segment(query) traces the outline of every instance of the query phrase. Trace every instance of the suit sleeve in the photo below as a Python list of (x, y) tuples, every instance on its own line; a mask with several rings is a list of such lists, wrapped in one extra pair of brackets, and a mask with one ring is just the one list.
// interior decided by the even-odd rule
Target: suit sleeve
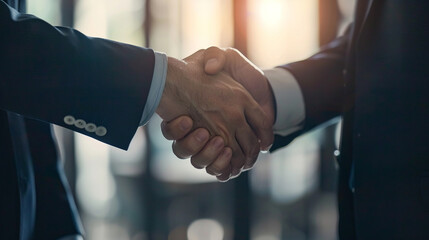
[[(305, 119), (301, 130), (287, 136), (282, 136), (276, 135), (272, 150), (279, 148), (288, 144), (295, 138), (300, 135), (333, 118), (341, 114), (343, 109), (344, 97), (344, 78), (343, 73), (345, 66), (345, 57), (349, 40), (349, 30), (345, 35), (338, 38), (325, 46), (316, 54), (305, 60), (292, 63), (281, 66), (291, 72), (297, 81), (303, 95), (305, 108)], [(289, 103), (277, 103), (278, 108)]]
[[(0, 0), (0, 109), (17, 113), (27, 117), (62, 126), (89, 136), (111, 145), (124, 149), (128, 148), (129, 144), (139, 125), (150, 87), (154, 68), (154, 53), (151, 49), (147, 49), (97, 38), (90, 38), (73, 29), (61, 27), (54, 27), (43, 21), (31, 15), (21, 14)], [(82, 125), (74, 124), (65, 118), (70, 115)], [(95, 132), (99, 127), (106, 131)]]

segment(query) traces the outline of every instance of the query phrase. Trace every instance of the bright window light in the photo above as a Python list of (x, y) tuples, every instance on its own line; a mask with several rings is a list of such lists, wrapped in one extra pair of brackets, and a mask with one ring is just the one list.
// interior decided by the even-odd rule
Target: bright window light
[(187, 231), (187, 235), (189, 240), (223, 240), (224, 236), (224, 232), (223, 228), (219, 222), (215, 220), (211, 219), (199, 219), (191, 223)]

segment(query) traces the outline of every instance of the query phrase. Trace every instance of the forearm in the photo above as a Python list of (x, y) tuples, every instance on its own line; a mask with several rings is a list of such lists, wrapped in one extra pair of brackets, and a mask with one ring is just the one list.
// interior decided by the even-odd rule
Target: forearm
[(336, 39), (322, 48), (320, 52), (305, 60), (292, 63), (280, 66), (290, 72), (295, 78), (302, 92), (305, 105), (305, 120), (303, 124), (303, 132), (307, 131), (341, 114), (343, 110), (344, 102), (344, 80), (345, 58), (347, 50), (349, 35), (347, 34)]
[(339, 38), (322, 48), (320, 52), (305, 60), (284, 65), (274, 69), (266, 71), (266, 75), (269, 80), (274, 92), (276, 103), (277, 117), (274, 128), (276, 136), (272, 151), (288, 144), (296, 137), (331, 119), (341, 114), (344, 106), (344, 85), (343, 70), (346, 66), (344, 61), (348, 42), (347, 34)]
[[(18, 113), (22, 115), (66, 127), (122, 148), (126, 148), (140, 122), (150, 87), (153, 74), (154, 62), (154, 54), (152, 50), (119, 43), (103, 39), (90, 38), (73, 29), (52, 26), (42, 20), (30, 15), (21, 14), (8, 7), (4, 2), (0, 2), (0, 49), (1, 53), (0, 58), (2, 64), (0, 68), (1, 83), (0, 92), (0, 108), (4, 110)], [(71, 116), (99, 126), (103, 126), (108, 130), (106, 135), (100, 136), (86, 130), (64, 122), (65, 116)]]

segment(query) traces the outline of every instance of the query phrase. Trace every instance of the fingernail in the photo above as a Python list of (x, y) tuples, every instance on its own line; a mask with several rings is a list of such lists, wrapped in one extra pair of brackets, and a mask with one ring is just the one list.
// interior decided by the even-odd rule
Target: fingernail
[(228, 181), (229, 179), (230, 178), (226, 179), (222, 179), (218, 177), (217, 176), (218, 181), (222, 183), (224, 183)]
[(261, 152), (264, 153), (268, 153), (268, 152), (272, 146), (272, 144), (268, 146), (261, 149)]
[(190, 120), (186, 118), (184, 119), (180, 122), (180, 126), (181, 130), (186, 131), (188, 131), (192, 126), (192, 124)]
[(212, 169), (206, 168), (206, 172), (211, 175), (216, 176), (221, 176), (219, 175), (223, 174), (218, 171), (217, 170), (213, 171)]
[(250, 170), (253, 166), (249, 165), (245, 165), (244, 167), (243, 165), (243, 170), (241, 171), (246, 171)]
[(212, 171), (210, 169), (206, 168), (206, 172), (211, 175), (216, 176), (216, 174)]
[(230, 178), (230, 176), (226, 177), (224, 176), (220, 176), (222, 177), (217, 176), (218, 181), (223, 182), (227, 182)]
[(235, 177), (239, 175), (241, 171), (240, 169), (233, 169), (231, 175), (233, 177)]
[(201, 131), (198, 132), (195, 137), (197, 141), (202, 142), (206, 141), (208, 137), (208, 135), (206, 131), (201, 130)]
[(215, 58), (211, 58), (213, 59), (209, 59), (206, 64), (206, 68), (207, 67), (211, 65), (217, 66), (216, 65), (218, 64), (218, 60)]

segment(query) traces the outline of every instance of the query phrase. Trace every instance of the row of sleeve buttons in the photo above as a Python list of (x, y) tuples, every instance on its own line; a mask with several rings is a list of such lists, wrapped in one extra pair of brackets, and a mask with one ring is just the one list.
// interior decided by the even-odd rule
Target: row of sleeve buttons
[(73, 116), (69, 115), (67, 116), (65, 116), (64, 119), (65, 124), (70, 125), (70, 126), (73, 125), (78, 128), (81, 129), (85, 129), (87, 132), (94, 133), (98, 136), (105, 136), (107, 133), (107, 129), (103, 126), (98, 126), (98, 128), (95, 124), (91, 123), (85, 123), (87, 122), (81, 119), (75, 119)]

